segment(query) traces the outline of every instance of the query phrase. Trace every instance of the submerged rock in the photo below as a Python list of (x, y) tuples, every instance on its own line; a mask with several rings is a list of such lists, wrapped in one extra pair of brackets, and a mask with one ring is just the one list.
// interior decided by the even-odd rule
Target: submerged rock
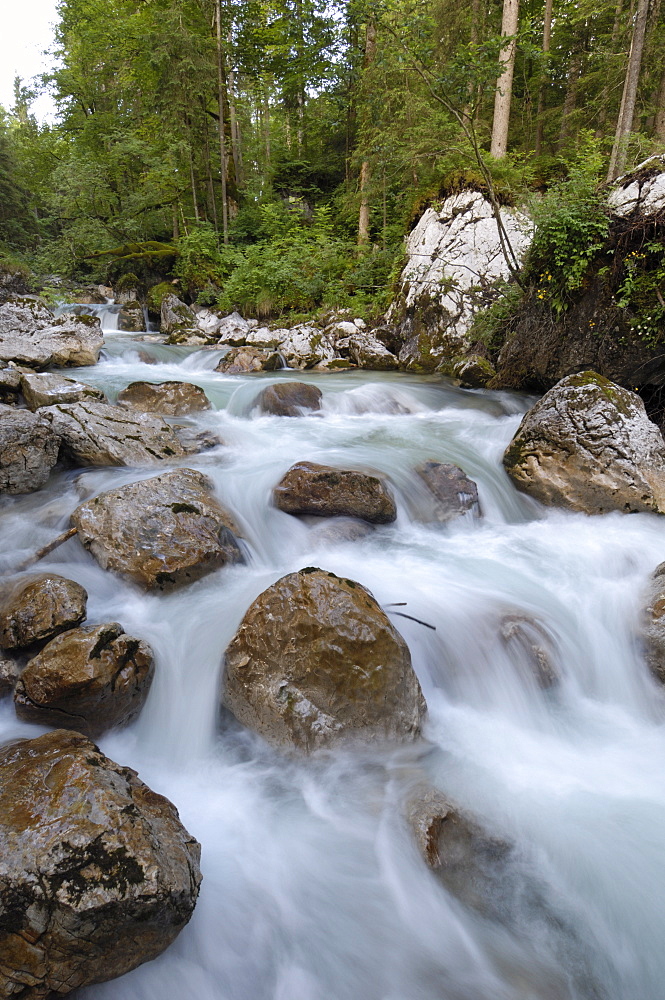
[(71, 629), (49, 642), (40, 653), (27, 664), (15, 688), (14, 699), (18, 717), (28, 721), (74, 729), (90, 736), (96, 736), (113, 727), (127, 724), (141, 711), (155, 673), (152, 652), (147, 643), (127, 635), (117, 622), (100, 625)]
[(184, 451), (169, 425), (159, 416), (145, 413), (133, 413), (124, 407), (92, 402), (81, 402), (44, 407), (41, 411), (59, 436), (66, 452), (78, 465), (105, 466), (143, 466), (184, 456)]
[(499, 633), (504, 646), (510, 655), (513, 664), (527, 673), (541, 689), (547, 689), (555, 685), (560, 679), (558, 670), (555, 666), (551, 638), (543, 625), (531, 617), (520, 613), (504, 615), (499, 624)]
[(429, 459), (416, 469), (417, 473), (428, 489), (434, 500), (431, 515), (433, 521), (446, 522), (468, 512), (480, 513), (477, 485), (457, 465), (440, 463)]
[(175, 806), (140, 782), (136, 773), (109, 760), (85, 736), (58, 729), (31, 740), (16, 741), (0, 748), (0, 914), (0, 996), (39, 1000), (118, 977), (163, 952), (188, 922), (195, 906), (201, 879), (199, 864), (200, 847), (181, 825)]
[(657, 426), (649, 420), (641, 397), (592, 372), (586, 372), (563, 379), (526, 414), (503, 459), (506, 470), (518, 489), (549, 505), (557, 505), (590, 514), (597, 514), (609, 511), (665, 513), (665, 442)]
[(148, 589), (171, 589), (192, 581), (222, 566), (243, 561), (237, 538), (239, 532), (230, 515), (212, 496), (212, 484), (202, 473), (189, 469), (178, 469), (101, 494), (77, 507), (71, 518), (72, 526), (77, 527), (79, 540), (93, 555), (104, 569), (115, 571)]
[(648, 590), (646, 606), (642, 614), (641, 624), (643, 638), (645, 643), (647, 664), (655, 678), (665, 685), (665, 563), (661, 563), (655, 570)]
[(16, 683), (20, 675), (20, 669), (17, 661), (6, 659), (0, 659), (0, 697), (3, 697), (13, 692)]
[(16, 298), (0, 304), (0, 360), (12, 361), (38, 369), (54, 366), (86, 366), (96, 364), (103, 342), (101, 327), (98, 319), (90, 316), (76, 316), (68, 312), (56, 319), (53, 313), (40, 301), (26, 298)]
[(361, 540), (373, 532), (373, 526), (367, 522), (353, 518), (340, 517), (329, 520), (311, 529), (309, 536), (311, 542), (321, 545), (331, 545), (337, 543), (353, 542)]
[(0, 596), (0, 647), (7, 649), (19, 649), (48, 641), (59, 634), (80, 624), (86, 618), (87, 596), (85, 589), (76, 582), (55, 574), (43, 573), (23, 577), (7, 586)]
[(233, 348), (221, 360), (215, 369), (215, 371), (227, 374), (243, 374), (264, 371), (274, 371), (282, 368), (282, 359), (279, 353), (251, 346)]
[(255, 401), (263, 413), (281, 416), (295, 417), (303, 415), (303, 411), (318, 411), (321, 407), (322, 393), (315, 385), (301, 382), (280, 381), (264, 389), (257, 397)]
[(346, 740), (415, 740), (426, 708), (407, 646), (369, 591), (359, 584), (313, 567), (285, 576), (259, 596), (250, 607), (226, 653), (223, 701), (237, 719), (275, 746), (309, 751)]
[(33, 492), (44, 486), (58, 457), (60, 438), (48, 421), (39, 415), (0, 404), (0, 493), (21, 494)]
[(187, 382), (172, 381), (161, 383), (154, 383), (139, 381), (131, 383), (117, 395), (117, 403), (125, 407), (144, 412), (153, 412), (167, 415), (180, 416), (211, 409), (211, 404), (202, 388)]
[(42, 407), (60, 403), (67, 403), (91, 401), (107, 402), (104, 392), (97, 388), (57, 374), (49, 373), (30, 374), (24, 373), (20, 375), (21, 389), (26, 403), (30, 410), (34, 411)]
[(396, 519), (396, 508), (395, 503), (382, 478), (353, 470), (342, 470), (309, 462), (301, 462), (293, 465), (273, 491), (273, 502), (277, 508), (287, 513), (328, 517), (338, 516), (361, 519), (373, 524), (390, 523)]
[(212, 431), (208, 430), (201, 430), (194, 426), (174, 426), (173, 430), (181, 445), (186, 455), (191, 455), (198, 454), (216, 447), (224, 445), (224, 440)]

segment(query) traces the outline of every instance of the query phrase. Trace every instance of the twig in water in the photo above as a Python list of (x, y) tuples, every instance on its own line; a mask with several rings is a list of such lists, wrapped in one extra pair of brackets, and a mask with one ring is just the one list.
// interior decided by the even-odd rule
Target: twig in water
[(51, 541), (21, 563), (11, 572), (22, 571), (40, 560), (76, 534), (77, 534), (77, 528), (73, 527), (64, 532)]
[(400, 612), (388, 612), (391, 614), (400, 616), (415, 622), (424, 626), (436, 632), (436, 627), (430, 624), (419, 619), (404, 613)]

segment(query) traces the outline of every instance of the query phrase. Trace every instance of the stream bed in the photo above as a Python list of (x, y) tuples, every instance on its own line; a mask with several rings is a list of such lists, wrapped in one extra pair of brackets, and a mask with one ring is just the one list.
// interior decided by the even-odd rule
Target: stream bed
[[(224, 444), (178, 463), (205, 472), (244, 532), (248, 563), (220, 570), (172, 594), (147, 594), (100, 568), (73, 538), (38, 565), (82, 583), (89, 593), (88, 622), (119, 621), (127, 632), (152, 644), (157, 675), (138, 721), (98, 740), (103, 751), (174, 802), (186, 827), (202, 844), (203, 887), (191, 922), (165, 954), (118, 980), (78, 991), (82, 1000), (663, 1000), (665, 986), (665, 697), (643, 661), (636, 631), (648, 576), (665, 557), (663, 520), (654, 515), (579, 515), (545, 508), (515, 490), (501, 467), (502, 454), (532, 400), (514, 394), (461, 390), (443, 378), (356, 371), (335, 374), (287, 372), (231, 377), (213, 371), (222, 351), (171, 347), (108, 331), (105, 353), (97, 367), (75, 370), (75, 378), (103, 388), (111, 400), (131, 381), (191, 381), (204, 389), (215, 409), (181, 420), (217, 434)], [(251, 601), (281, 575), (315, 565), (367, 586), (407, 641), (429, 710), (422, 743), (407, 748), (324, 751), (302, 760), (283, 756), (219, 711), (223, 654)], [(422, 859), (404, 816), (404, 805), (424, 778), (495, 835), (515, 845), (508, 880), (486, 912), (470, 909), (451, 895)], [(376, 472), (386, 476), (397, 500), (398, 520), (350, 543), (322, 535), (313, 519), (297, 519), (270, 506), (271, 490), (299, 459)], [(156, 468), (71, 470), (53, 475), (46, 490), (5, 500), (0, 530), (0, 565), (7, 571), (67, 527), (70, 513), (83, 497), (157, 474)], [(482, 515), (435, 526), (420, 523), (427, 494), (413, 467), (428, 459), (458, 464), (478, 485)], [(529, 616), (545, 635), (559, 682), (544, 691), (524, 663), (497, 636), (505, 615)], [(259, 415), (251, 406), (260, 389), (282, 377), (315, 383), (323, 392), (323, 411), (297, 419)], [(17, 721), (10, 698), (0, 702), (0, 739), (37, 736), (42, 728)]]

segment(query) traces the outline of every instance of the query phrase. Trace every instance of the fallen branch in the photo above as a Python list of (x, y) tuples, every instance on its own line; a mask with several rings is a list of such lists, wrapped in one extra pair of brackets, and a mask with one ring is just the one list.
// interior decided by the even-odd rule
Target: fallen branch
[(17, 566), (14, 571), (23, 571), (49, 554), (62, 544), (77, 534), (77, 528), (73, 527), (64, 532), (40, 549)]
[(436, 632), (436, 627), (430, 624), (419, 619), (404, 613), (400, 612), (393, 611), (388, 613), (393, 615), (397, 615), (405, 618), (422, 625)]

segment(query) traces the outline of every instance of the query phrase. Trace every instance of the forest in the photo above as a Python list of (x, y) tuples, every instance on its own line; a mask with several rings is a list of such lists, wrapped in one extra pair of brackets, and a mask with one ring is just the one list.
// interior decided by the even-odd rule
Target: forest
[(597, 186), (665, 147), (665, 38), (661, 0), (516, 1), (388, 0), (384, 2), (297, 0), (235, 2), (215, 0), (61, 0), (53, 66), (39, 84), (52, 92), (58, 110), (55, 124), (38, 123), (30, 111), (36, 90), (17, 78), (13, 107), (3, 110), (0, 137), (0, 253), (40, 274), (113, 283), (128, 273), (147, 287), (175, 281), (186, 300), (266, 319), (349, 306), (370, 320), (384, 312), (403, 259), (403, 237), (433, 198), (467, 187), (489, 190), (496, 203), (525, 205), (537, 214), (543, 192), (556, 191), (549, 207), (587, 199)]

